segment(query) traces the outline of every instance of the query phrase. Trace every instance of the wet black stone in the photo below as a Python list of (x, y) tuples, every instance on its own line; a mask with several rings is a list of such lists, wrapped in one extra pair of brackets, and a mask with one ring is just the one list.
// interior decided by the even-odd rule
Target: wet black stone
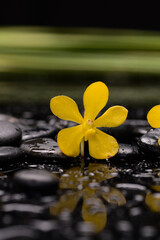
[(149, 126), (149, 124), (147, 120), (135, 119), (128, 119), (122, 124), (124, 125), (128, 125), (132, 127), (132, 128), (139, 127), (144, 127)]
[[(160, 156), (160, 146), (158, 144), (158, 140), (160, 136), (160, 129), (156, 128), (158, 129), (152, 129), (149, 131), (139, 139), (138, 144), (141, 152), (142, 152), (145, 154), (149, 156), (148, 157), (155, 155), (158, 156)], [(152, 154), (150, 155), (147, 154)]]
[(0, 121), (0, 146), (16, 146), (20, 144), (22, 136), (21, 129), (15, 125), (9, 122), (4, 121)]
[(77, 125), (77, 123), (71, 121), (63, 120), (58, 120), (55, 124), (55, 126), (58, 131), (57, 132), (62, 129), (70, 127), (73, 127)]
[(22, 151), (29, 157), (33, 159), (38, 161), (41, 160), (48, 161), (57, 160), (61, 160), (66, 159), (66, 157), (61, 151), (58, 146), (57, 142), (50, 138), (39, 138), (30, 140), (24, 142), (21, 146)]
[(132, 159), (132, 160), (137, 158), (139, 153), (138, 151), (138, 147), (136, 145), (126, 144), (119, 144), (119, 150), (118, 152), (113, 159), (115, 158), (120, 159)]
[(133, 136), (134, 134), (137, 139), (143, 135), (147, 134), (147, 132), (151, 129), (150, 126), (146, 126), (142, 127), (135, 127), (133, 131)]
[(121, 125), (121, 126), (113, 128), (108, 129), (108, 133), (115, 138), (117, 138), (115, 139), (119, 142), (126, 143), (130, 143), (132, 138), (131, 130), (131, 126), (127, 125)]
[(58, 120), (58, 118), (57, 117), (53, 115), (49, 115), (47, 118), (47, 121), (50, 126), (55, 126), (55, 125)]
[(19, 122), (18, 121), (18, 119), (10, 115), (0, 113), (0, 121), (5, 121), (15, 123)]
[[(27, 162), (27, 168), (32, 169), (41, 169), (39, 170), (43, 169), (53, 173), (57, 175), (61, 175), (64, 171), (62, 168), (62, 166), (60, 167), (61, 164), (45, 163), (38, 164), (38, 163), (36, 164), (35, 162), (34, 164), (32, 163), (28, 164)], [(70, 163), (68, 166), (70, 167)]]
[(59, 181), (57, 177), (45, 170), (39, 170), (35, 169), (30, 170), (21, 170), (14, 174), (13, 181), (13, 185), (14, 189), (19, 190), (23, 192), (29, 192), (30, 194), (34, 194), (35, 191), (46, 194), (50, 194), (55, 193), (58, 187)]
[(55, 127), (49, 126), (45, 125), (47, 126), (42, 125), (44, 126), (39, 126), (27, 129), (24, 128), (22, 131), (22, 141), (25, 141), (31, 139), (45, 137), (53, 137), (55, 136), (57, 132)]
[(27, 126), (31, 127), (35, 127), (36, 125), (36, 120), (32, 119), (23, 119), (23, 118), (18, 120), (20, 121), (16, 124), (19, 125), (20, 129), (22, 127), (23, 130), (23, 127)]
[[(111, 135), (116, 138), (118, 142), (125, 143), (132, 143), (133, 139), (134, 141), (135, 136), (134, 134), (135, 128), (139, 127), (140, 128), (144, 127), (148, 127), (149, 125), (147, 121), (145, 120), (141, 120), (133, 119), (131, 120), (127, 120), (121, 125), (117, 127), (112, 128), (108, 128), (106, 131)], [(103, 128), (102, 129), (103, 131)]]
[(9, 163), (13, 163), (13, 164), (21, 160), (22, 158), (22, 152), (20, 148), (16, 147), (6, 146), (2, 146), (4, 147), (0, 147), (0, 166), (3, 165), (3, 166), (8, 164)]

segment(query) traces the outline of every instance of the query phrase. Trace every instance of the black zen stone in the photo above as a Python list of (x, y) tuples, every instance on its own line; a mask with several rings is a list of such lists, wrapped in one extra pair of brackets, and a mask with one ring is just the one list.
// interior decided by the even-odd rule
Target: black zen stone
[(39, 138), (30, 140), (24, 142), (21, 146), (22, 151), (29, 157), (32, 159), (37, 160), (42, 160), (46, 161), (51, 160), (61, 160), (66, 159), (66, 157), (61, 151), (58, 146), (57, 142), (52, 139), (48, 138)]
[[(117, 127), (105, 129), (107, 130), (105, 131), (114, 137), (115, 137), (118, 142), (125, 143), (132, 143), (133, 139), (134, 141), (135, 135), (133, 133), (137, 127), (142, 128), (147, 128), (149, 125), (147, 121), (145, 120), (140, 120), (134, 119), (132, 120), (127, 120), (121, 125)], [(102, 130), (103, 132), (103, 127)]]
[(20, 148), (9, 146), (3, 146), (1, 147), (0, 148), (0, 167), (1, 165), (5, 166), (3, 165), (8, 165), (8, 163), (11, 164), (9, 163), (13, 163), (13, 164), (19, 161), (22, 157), (22, 152)]
[(22, 141), (24, 141), (36, 138), (49, 137), (51, 137), (55, 136), (57, 132), (55, 128), (51, 126), (47, 126), (48, 125), (44, 126), (38, 127), (27, 129), (22, 129)]
[(0, 113), (0, 121), (6, 121), (14, 123), (17, 123), (19, 120), (16, 118), (10, 115), (8, 115)]
[(139, 139), (138, 144), (141, 152), (142, 151), (145, 155), (145, 153), (147, 154), (149, 153), (153, 155), (153, 154), (159, 156), (160, 156), (160, 146), (158, 144), (158, 140), (160, 136), (160, 129), (156, 128), (158, 129), (152, 129), (149, 131)]
[(19, 190), (23, 192), (28, 192), (34, 195), (34, 191), (37, 191), (41, 193), (50, 194), (54, 193), (57, 190), (59, 182), (58, 178), (49, 172), (45, 170), (31, 169), (23, 170), (16, 172), (13, 178), (13, 185), (16, 190)]
[(4, 121), (0, 121), (0, 146), (16, 146), (20, 144), (22, 136), (21, 129), (12, 123)]
[(145, 127), (135, 127), (133, 131), (133, 136), (134, 134), (137, 139), (148, 132), (151, 128), (149, 127), (151, 126), (147, 126)]
[(115, 158), (122, 159), (137, 159), (138, 155), (138, 147), (136, 145), (126, 144), (119, 144), (119, 150), (117, 154), (116, 153)]
[(58, 131), (64, 128), (76, 126), (78, 124), (76, 123), (71, 121), (63, 120), (59, 120), (59, 122), (58, 120), (54, 126), (56, 126), (56, 128)]

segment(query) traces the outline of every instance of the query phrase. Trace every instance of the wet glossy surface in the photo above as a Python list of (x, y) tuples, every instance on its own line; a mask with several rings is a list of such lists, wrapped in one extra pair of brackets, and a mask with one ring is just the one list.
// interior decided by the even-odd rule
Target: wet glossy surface
[(12, 123), (8, 121), (0, 121), (0, 146), (16, 146), (20, 144), (22, 136), (21, 129), (19, 127)]
[(36, 138), (23, 142), (25, 143), (22, 143), (21, 147), (20, 147), (22, 151), (26, 154), (28, 158), (26, 159), (30, 160), (32, 159), (35, 161), (51, 161), (52, 164), (54, 160), (65, 160), (66, 158), (66, 157), (60, 150), (58, 146), (57, 142), (50, 138)]
[[(64, 127), (71, 126), (72, 123), (59, 121), (48, 113), (44, 116), (35, 117), (35, 112), (26, 112), (15, 114), (11, 117), (2, 114), (3, 119), (15, 119), (23, 134), (25, 128), (32, 129), (48, 125), (55, 130), (52, 137), (48, 136), (37, 138), (38, 133), (32, 135), (32, 139), (26, 141), (22, 141), (18, 148), (23, 150), (20, 156), (11, 154), (12, 147), (8, 147), (8, 153), (14, 161), (0, 163), (0, 239), (61, 239), (67, 240), (78, 239), (89, 240), (93, 239), (97, 240), (138, 239), (160, 239), (160, 160), (158, 152), (160, 151), (155, 139), (160, 135), (159, 130), (147, 132), (148, 127), (146, 121), (142, 120), (128, 120), (126, 124), (121, 128), (117, 129), (117, 136), (121, 134), (120, 150), (116, 156), (109, 160), (98, 160), (90, 159), (87, 153), (85, 161), (78, 159), (68, 159), (62, 155), (55, 141), (57, 131)], [(6, 147), (1, 147), (1, 151), (0, 160), (6, 153)], [(139, 143), (142, 141), (148, 146), (146, 148)], [(121, 135), (123, 128), (126, 133)]]

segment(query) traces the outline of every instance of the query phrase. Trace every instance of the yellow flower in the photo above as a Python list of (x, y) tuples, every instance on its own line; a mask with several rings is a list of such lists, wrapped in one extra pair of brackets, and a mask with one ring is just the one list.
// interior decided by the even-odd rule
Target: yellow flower
[[(150, 127), (156, 128), (160, 128), (160, 105), (157, 105), (152, 108), (151, 109), (148, 113), (147, 116), (148, 123), (152, 126)], [(159, 137), (158, 143), (160, 146), (160, 139)]]
[(72, 121), (78, 123), (79, 125), (69, 128), (61, 130), (58, 134), (57, 141), (60, 148), (62, 152), (66, 155), (71, 157), (75, 157), (79, 155), (80, 151), (80, 144), (82, 140), (88, 141), (89, 147), (89, 153), (93, 158), (100, 159), (104, 159), (112, 157), (118, 152), (119, 147), (117, 142), (115, 138), (97, 129), (97, 127), (116, 127), (122, 124), (126, 120), (128, 112), (126, 108), (119, 106), (115, 106), (108, 109), (103, 115), (96, 119), (96, 117), (100, 111), (104, 108), (108, 100), (109, 92), (107, 86), (102, 82), (96, 82), (88, 86), (83, 96), (84, 110), (84, 119), (78, 109), (78, 107), (75, 101), (68, 97), (63, 95), (52, 98), (50, 102), (50, 106), (52, 113), (62, 119)]

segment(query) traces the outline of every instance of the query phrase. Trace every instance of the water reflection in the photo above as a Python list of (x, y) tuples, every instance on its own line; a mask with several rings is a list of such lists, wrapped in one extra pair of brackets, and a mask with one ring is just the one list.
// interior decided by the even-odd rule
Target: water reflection
[(90, 163), (88, 167), (83, 174), (80, 167), (73, 167), (69, 169), (61, 176), (60, 181), (60, 190), (71, 190), (61, 196), (57, 204), (51, 207), (50, 211), (52, 215), (57, 216), (64, 211), (73, 212), (81, 198), (83, 200), (82, 204), (82, 208), (81, 212), (83, 220), (87, 223), (92, 223), (95, 232), (99, 232), (103, 230), (106, 225), (107, 221), (107, 211), (105, 202), (118, 205), (119, 206), (126, 204), (126, 199), (120, 191), (105, 184), (105, 186), (101, 186), (100, 183), (109, 179), (113, 178), (117, 175), (117, 171), (115, 168), (111, 168), (103, 164), (94, 163)]
[(146, 197), (145, 201), (147, 206), (154, 212), (160, 212), (160, 193), (148, 193), (146, 196)]
[(145, 202), (148, 207), (154, 212), (160, 212), (160, 178), (159, 180), (160, 176), (159, 168), (155, 169), (153, 169), (153, 172), (155, 175), (156, 184), (154, 185), (150, 185), (150, 188), (152, 189), (152, 193), (151, 191), (146, 194)]

